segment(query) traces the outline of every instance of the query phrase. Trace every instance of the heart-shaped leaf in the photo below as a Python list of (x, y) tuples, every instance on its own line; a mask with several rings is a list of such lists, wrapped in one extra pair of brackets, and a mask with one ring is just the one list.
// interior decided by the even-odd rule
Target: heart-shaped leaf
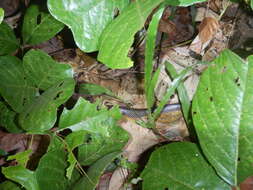
[(108, 23), (112, 21), (114, 17), (114, 12), (116, 8), (122, 9), (128, 5), (129, 0), (87, 0), (83, 1), (63, 0), (57, 0), (59, 1), (52, 0), (48, 0), (48, 7), (51, 14), (58, 20), (62, 22), (68, 26), (72, 30), (76, 44), (82, 50), (86, 52), (90, 52), (98, 50), (98, 41), (101, 34), (104, 29)]
[(215, 60), (213, 61), (213, 65), (208, 68), (201, 77), (197, 92), (193, 101), (193, 118), (196, 130), (201, 146), (206, 157), (216, 170), (219, 175), (228, 183), (232, 185), (237, 185), (237, 178), (241, 181), (248, 176), (253, 174), (253, 129), (252, 125), (253, 121), (253, 86), (253, 56), (248, 57), (247, 61), (242, 60), (240, 57), (228, 50), (226, 50)]

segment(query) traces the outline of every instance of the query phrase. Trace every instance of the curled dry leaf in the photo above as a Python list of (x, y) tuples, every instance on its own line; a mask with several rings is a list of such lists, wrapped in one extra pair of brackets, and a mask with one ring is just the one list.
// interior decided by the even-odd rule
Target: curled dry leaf
[(193, 51), (198, 54), (202, 55), (203, 57), (205, 48), (206, 48), (214, 37), (218, 30), (220, 26), (218, 21), (214, 18), (210, 17), (205, 17), (199, 26), (199, 33), (196, 38), (195, 38), (191, 44), (189, 49)]

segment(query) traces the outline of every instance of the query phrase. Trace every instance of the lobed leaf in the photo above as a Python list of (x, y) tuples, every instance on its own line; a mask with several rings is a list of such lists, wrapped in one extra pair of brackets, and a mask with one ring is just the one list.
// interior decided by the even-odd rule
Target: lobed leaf
[(116, 122), (120, 117), (121, 115), (117, 107), (110, 110), (105, 109), (97, 110), (97, 104), (92, 104), (87, 101), (83, 99), (79, 99), (75, 106), (72, 110), (64, 110), (61, 117), (59, 123), (60, 130), (68, 128), (75, 132), (78, 131), (86, 131), (89, 138), (85, 141), (78, 148), (78, 161), (83, 165), (88, 165), (109, 153), (121, 150), (127, 141), (128, 137), (127, 133), (116, 124)]

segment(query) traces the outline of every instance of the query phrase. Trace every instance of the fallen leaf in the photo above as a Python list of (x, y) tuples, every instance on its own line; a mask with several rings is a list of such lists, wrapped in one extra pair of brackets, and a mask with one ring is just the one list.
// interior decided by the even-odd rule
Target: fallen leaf
[(211, 41), (214, 37), (218, 30), (220, 26), (218, 21), (214, 18), (210, 17), (205, 17), (199, 26), (199, 33), (195, 39), (194, 39), (189, 48), (191, 50), (194, 52), (203, 56), (205, 48), (209, 45)]

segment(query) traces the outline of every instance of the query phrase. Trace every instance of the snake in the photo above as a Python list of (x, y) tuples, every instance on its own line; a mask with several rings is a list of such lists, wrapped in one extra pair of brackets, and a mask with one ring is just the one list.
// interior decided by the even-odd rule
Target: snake
[[(125, 107), (119, 107), (122, 114), (128, 117), (135, 118), (140, 118), (148, 115), (148, 109), (136, 109)], [(162, 110), (161, 113), (166, 113), (170, 112), (179, 111), (181, 109), (181, 105), (178, 103), (174, 103), (176, 104), (166, 104)]]

